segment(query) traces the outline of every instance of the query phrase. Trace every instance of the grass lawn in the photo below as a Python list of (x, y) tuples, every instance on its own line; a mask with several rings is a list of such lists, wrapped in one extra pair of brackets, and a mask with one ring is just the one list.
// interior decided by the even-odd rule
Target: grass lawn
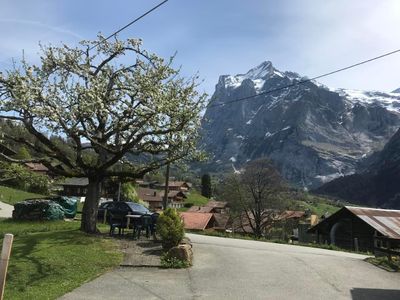
[(311, 212), (320, 216), (327, 212), (331, 215), (340, 209), (342, 207), (335, 206), (331, 204), (323, 202), (316, 202), (308, 203), (304, 201), (298, 201), (299, 206), (303, 209), (309, 209)]
[(33, 198), (37, 198), (44, 197), (43, 195), (32, 193), (27, 192), (7, 187), (3, 186), (0, 186), (0, 201), (13, 205), (18, 202), (26, 199)]
[(5, 293), (5, 299), (55, 299), (60, 296), (116, 266), (122, 261), (122, 254), (114, 240), (98, 236), (89, 236), (79, 231), (79, 222), (52, 221), (46, 222), (18, 222), (10, 220), (0, 220), (0, 238), (6, 233), (11, 233), (15, 235), (7, 278)]
[(186, 203), (191, 203), (194, 205), (198, 206), (202, 206), (208, 203), (209, 201), (209, 199), (201, 195), (201, 194), (196, 191), (192, 190), (191, 192), (187, 194), (187, 198), (185, 202)]
[(392, 261), (389, 261), (387, 257), (370, 257), (366, 259), (366, 261), (384, 269), (388, 271), (396, 272), (400, 272), (400, 261), (398, 257), (393, 257)]

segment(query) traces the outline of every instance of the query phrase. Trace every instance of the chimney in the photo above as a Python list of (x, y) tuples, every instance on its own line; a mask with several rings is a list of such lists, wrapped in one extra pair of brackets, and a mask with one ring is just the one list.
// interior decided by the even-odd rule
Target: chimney
[(156, 191), (154, 191), (154, 196), (156, 196)]

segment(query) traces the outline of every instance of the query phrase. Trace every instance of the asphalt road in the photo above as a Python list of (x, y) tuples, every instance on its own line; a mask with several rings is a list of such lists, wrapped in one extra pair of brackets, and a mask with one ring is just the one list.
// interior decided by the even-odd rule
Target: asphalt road
[(359, 300), (380, 299), (400, 299), (400, 274), (384, 271), (363, 261), (366, 256), (342, 252), (296, 246), (194, 235), (189, 235), (194, 245), (195, 262), (192, 268), (184, 270), (167, 270), (152, 268), (121, 268), (101, 276), (66, 295), (60, 299), (208, 299), (350, 299)]

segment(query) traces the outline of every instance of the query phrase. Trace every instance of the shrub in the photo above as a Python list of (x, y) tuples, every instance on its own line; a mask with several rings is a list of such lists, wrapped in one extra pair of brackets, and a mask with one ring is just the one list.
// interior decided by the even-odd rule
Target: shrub
[(41, 194), (49, 194), (50, 186), (50, 180), (48, 176), (36, 173), (30, 170), (24, 166), (15, 163), (7, 164), (3, 163), (1, 166), (3, 170), (2, 179), (7, 182), (7, 184), (15, 188), (30, 192)]
[(167, 253), (161, 257), (161, 267), (164, 268), (176, 268), (174, 269), (186, 268), (190, 266), (190, 264), (186, 261), (173, 257), (168, 257)]
[(162, 241), (162, 245), (164, 250), (168, 250), (178, 245), (182, 240), (184, 236), (184, 225), (179, 215), (173, 208), (168, 208), (158, 217), (156, 230), (160, 236)]
[(187, 208), (191, 208), (194, 204), (190, 202), (186, 202), (185, 204), (184, 202), (184, 207)]

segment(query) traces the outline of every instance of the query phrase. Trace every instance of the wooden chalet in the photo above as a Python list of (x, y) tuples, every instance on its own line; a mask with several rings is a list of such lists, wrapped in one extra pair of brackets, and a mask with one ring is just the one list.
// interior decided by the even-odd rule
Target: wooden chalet
[[(186, 192), (190, 190), (192, 186), (192, 184), (188, 182), (184, 181), (169, 181), (168, 186), (169, 191), (179, 191)], [(162, 183), (160, 184), (155, 185), (156, 190), (157, 189), (164, 190), (165, 188), (165, 183)]]
[[(85, 197), (87, 192), (87, 188), (89, 183), (88, 178), (84, 177), (74, 177), (70, 178), (66, 178), (64, 182), (57, 184), (62, 187), (61, 191), (59, 193), (63, 196)], [(101, 197), (108, 198), (114, 198), (118, 190), (118, 185), (110, 181), (102, 183)]]
[[(138, 191), (138, 195), (140, 199), (147, 203), (148, 203), (150, 209), (156, 210), (158, 209), (162, 209), (163, 201), (165, 193), (164, 191), (155, 189), (139, 187), (137, 191)], [(183, 207), (186, 197), (185, 193), (181, 191), (168, 191), (168, 206), (174, 208), (179, 208)]]
[(25, 166), (31, 171), (38, 174), (44, 175), (48, 175), (49, 171), (49, 170), (46, 166), (41, 163), (25, 163)]
[(161, 195), (160, 191), (153, 189), (143, 187), (139, 187), (137, 190), (138, 196), (142, 201), (146, 202), (151, 210), (159, 210), (163, 208), (163, 199)]

